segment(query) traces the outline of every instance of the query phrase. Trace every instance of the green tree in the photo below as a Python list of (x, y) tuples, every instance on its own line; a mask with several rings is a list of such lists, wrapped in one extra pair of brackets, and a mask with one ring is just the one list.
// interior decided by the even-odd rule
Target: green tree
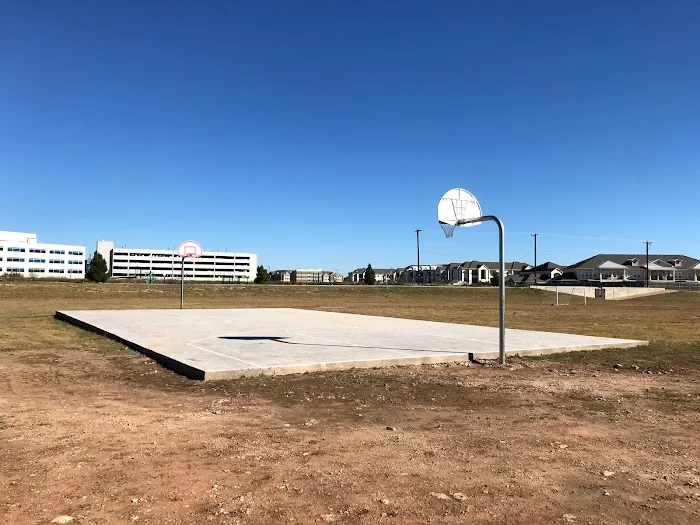
[(109, 277), (106, 261), (100, 253), (95, 252), (91, 260), (90, 260), (86, 274), (86, 278), (95, 282), (106, 282)]
[(368, 285), (373, 285), (376, 283), (376, 279), (375, 272), (372, 267), (369, 263), (364, 274), (364, 283)]
[(256, 277), (254, 281), (256, 284), (260, 284), (269, 282), (269, 274), (267, 270), (261, 265), (260, 264), (257, 268), (257, 273)]

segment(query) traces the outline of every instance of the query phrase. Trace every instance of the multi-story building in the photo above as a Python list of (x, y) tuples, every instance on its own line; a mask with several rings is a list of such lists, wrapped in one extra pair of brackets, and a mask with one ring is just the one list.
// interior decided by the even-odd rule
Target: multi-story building
[(36, 234), (30, 233), (0, 231), (0, 274), (16, 274), (26, 277), (49, 278), (85, 279), (85, 247), (77, 245), (39, 243)]
[[(97, 251), (106, 259), (111, 277), (116, 278), (147, 278), (180, 279), (183, 260), (175, 250), (115, 248), (113, 241), (97, 241)], [(201, 257), (195, 258), (184, 258), (184, 278), (188, 280), (221, 280), (237, 282), (253, 282), (256, 276), (257, 260), (257, 255), (249, 253), (215, 252), (204, 251)]]
[(291, 282), (299, 284), (318, 284), (324, 282), (324, 272), (321, 267), (317, 269), (296, 269), (291, 271)]

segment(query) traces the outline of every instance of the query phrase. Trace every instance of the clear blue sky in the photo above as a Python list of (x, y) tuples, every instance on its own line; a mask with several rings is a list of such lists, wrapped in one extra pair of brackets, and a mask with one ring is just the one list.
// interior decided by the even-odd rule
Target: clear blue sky
[(36, 232), (43, 241), (86, 244), (91, 252), (97, 239), (111, 239), (119, 246), (168, 248), (189, 237), (200, 241), (205, 249), (256, 252), (262, 264), (272, 267), (319, 267), (347, 271), (371, 262), (376, 268), (414, 263), (416, 227), (422, 229), (422, 262), (432, 263), (497, 258), (495, 225), (464, 229), (446, 241), (436, 221), (436, 202), (449, 187), (465, 187), (480, 199), (484, 212), (499, 215), (507, 226), (507, 258), (532, 261), (532, 232), (541, 232), (538, 259), (568, 264), (599, 252), (642, 252), (644, 239), (654, 240), (653, 251), (700, 256), (700, 37), (699, 2), (542, 2), (310, 2), (118, 2), (45, 1), (6, 2), (0, 15), (0, 229)]

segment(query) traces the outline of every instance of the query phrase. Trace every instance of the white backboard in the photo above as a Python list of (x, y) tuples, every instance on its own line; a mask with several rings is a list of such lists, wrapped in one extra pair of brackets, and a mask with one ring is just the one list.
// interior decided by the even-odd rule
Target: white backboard
[(481, 207), (477, 199), (469, 191), (459, 188), (454, 188), (445, 193), (438, 203), (438, 221), (442, 224), (454, 225), (467, 227), (482, 224), (479, 222), (472, 222), (464, 225), (463, 222), (475, 219), (482, 216), (482, 212)]
[(196, 258), (201, 256), (203, 252), (202, 248), (196, 241), (188, 240), (181, 243), (178, 247), (177, 252), (179, 256), (183, 257), (192, 258)]

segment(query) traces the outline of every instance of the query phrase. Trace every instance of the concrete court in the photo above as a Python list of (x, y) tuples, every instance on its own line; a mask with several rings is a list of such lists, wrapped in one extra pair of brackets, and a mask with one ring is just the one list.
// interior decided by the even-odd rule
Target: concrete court
[[(256, 309), (124, 310), (56, 311), (56, 318), (113, 338), (153, 358), (168, 368), (194, 379), (221, 379), (257, 375), (277, 375), (326, 370), (463, 361), (473, 358), (492, 359), (498, 356), (498, 328), (286, 308)], [(506, 333), (506, 354), (534, 355), (556, 352), (639, 346), (647, 342), (641, 341), (509, 329)]]

